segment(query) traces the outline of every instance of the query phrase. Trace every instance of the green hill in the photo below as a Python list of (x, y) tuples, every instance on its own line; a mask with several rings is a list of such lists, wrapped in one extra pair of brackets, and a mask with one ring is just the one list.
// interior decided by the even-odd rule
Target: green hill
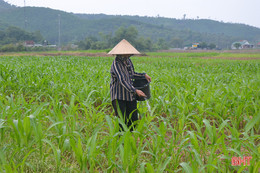
[(0, 31), (2, 31), (8, 28), (9, 24), (6, 23), (1, 20), (0, 21)]
[(15, 8), (15, 6), (11, 5), (6, 2), (2, 0), (0, 0), (0, 12), (3, 11), (10, 9)]
[(229, 36), (238, 37), (244, 37), (244, 39), (253, 40), (254, 40), (256, 35), (259, 40), (260, 36), (260, 28), (258, 28), (243, 24), (237, 24), (225, 23), (207, 19), (203, 19), (193, 20), (191, 19), (181, 20), (170, 18), (162, 18), (148, 17), (128, 16), (124, 16), (124, 18), (130, 18), (141, 22), (148, 23), (156, 25), (159, 25), (163, 27), (179, 30), (187, 29), (191, 30), (195, 32), (205, 33), (218, 34), (224, 34)]
[[(202, 42), (213, 43), (225, 48), (233, 42), (237, 40), (242, 40), (246, 39), (250, 42), (254, 43), (260, 40), (260, 29), (258, 28), (242, 24), (236, 24), (224, 23), (211, 20), (179, 20), (170, 18), (154, 17), (126, 16), (98, 14), (74, 14), (48, 8), (32, 7), (16, 7), (9, 5), (9, 6), (5, 4), (0, 12), (0, 23), (1, 25), (0, 30), (4, 28), (2, 25), (16, 26), (31, 32), (40, 31), (44, 38), (46, 38), (50, 43), (57, 44), (58, 42), (59, 16), (60, 14), (61, 30), (61, 41), (64, 45), (66, 43), (79, 41), (91, 36), (99, 37), (100, 33), (107, 34), (113, 34), (121, 26), (127, 27), (134, 26), (138, 31), (139, 37), (151, 38), (151, 40), (155, 42), (162, 38), (170, 43), (174, 39), (181, 39), (184, 45), (190, 44), (194, 42)], [(5, 1), (0, 0), (0, 4)]]

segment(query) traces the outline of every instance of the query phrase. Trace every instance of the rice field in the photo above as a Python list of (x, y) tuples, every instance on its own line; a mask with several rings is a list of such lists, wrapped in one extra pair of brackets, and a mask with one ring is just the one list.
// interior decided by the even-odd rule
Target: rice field
[[(200, 57), (224, 57), (216, 53), (197, 54), (163, 54), (154, 53), (144, 57), (132, 57), (136, 72), (146, 72), (152, 77), (150, 106), (152, 110), (148, 109), (146, 102), (138, 102), (139, 119), (137, 128), (131, 133), (126, 127), (125, 132), (120, 132), (118, 123), (123, 121), (115, 116), (111, 106), (109, 90), (110, 76), (110, 67), (114, 58), (110, 57), (44, 56), (0, 56), (0, 172), (145, 172), (195, 172), (248, 172), (259, 173), (260, 166), (260, 60), (203, 59)], [(232, 157), (251, 157), (250, 162), (236, 166), (232, 164)], [(229, 53), (225, 57), (247, 57), (248, 54), (236, 55)], [(254, 54), (248, 57), (260, 58), (260, 54)]]

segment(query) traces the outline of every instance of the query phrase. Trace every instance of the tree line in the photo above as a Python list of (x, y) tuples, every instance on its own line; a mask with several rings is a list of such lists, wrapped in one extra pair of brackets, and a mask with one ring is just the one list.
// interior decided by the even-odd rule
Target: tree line
[[(109, 47), (109, 43), (100, 36), (99, 31), (114, 38), (116, 29), (117, 31), (122, 26), (128, 27), (133, 26), (138, 30), (138, 36), (135, 42), (145, 49), (158, 48), (163, 48), (167, 47), (172, 48), (182, 48), (195, 42), (204, 42), (208, 44), (214, 43), (219, 47), (225, 49), (229, 48), (233, 42), (240, 40), (247, 40), (253, 44), (258, 43), (260, 38), (260, 29), (246, 25), (240, 24), (235, 24), (219, 22), (211, 20), (182, 20), (170, 18), (158, 17), (151, 17), (131, 16), (95, 14), (78, 14), (68, 13), (47, 8), (34, 7), (18, 8), (14, 8), (8, 11), (8, 5), (4, 10), (0, 11), (0, 30), (3, 30), (8, 25), (29, 29), (29, 31), (40, 31), (44, 38), (52, 44), (58, 44), (58, 17), (60, 14), (61, 44), (67, 44), (81, 41), (85, 42), (85, 38), (89, 36), (91, 44), (94, 40), (96, 43), (91, 45), (93, 48), (98, 47)], [(24, 11), (27, 15), (27, 24), (25, 28), (23, 20), (24, 20)], [(149, 37), (153, 44), (150, 48), (144, 44), (149, 41)]]
[(32, 32), (28, 32), (21, 29), (17, 27), (11, 26), (6, 29), (7, 30), (1, 31), (0, 29), (0, 51), (3, 52), (12, 52), (25, 51), (26, 49), (24, 45), (24, 42), (29, 40), (32, 41), (37, 42), (35, 43), (40, 42), (43, 40), (43, 36), (41, 35), (40, 31)]
[(107, 34), (99, 33), (99, 38), (93, 36), (87, 37), (83, 40), (78, 42), (79, 49), (87, 50), (90, 49), (109, 49), (116, 45), (117, 43), (123, 39), (126, 39), (138, 49), (144, 51), (151, 51), (155, 49), (157, 45), (152, 43), (152, 41), (150, 38), (138, 37), (138, 33), (137, 29), (133, 26), (131, 26), (127, 28), (125, 27), (120, 27), (119, 29), (115, 31), (114, 35), (111, 33)]
[[(105, 34), (100, 32), (98, 37), (92, 36), (87, 37), (83, 40), (76, 42), (78, 49), (83, 50), (97, 50), (110, 49), (114, 47), (117, 43), (124, 39), (128, 40), (131, 44), (139, 50), (145, 52), (153, 51), (158, 50), (166, 50), (170, 48), (183, 48), (185, 45), (185, 41), (177, 37), (166, 40), (160, 37), (157, 41), (153, 40), (149, 37), (139, 36), (138, 31), (135, 26), (125, 27), (121, 25), (114, 33), (110, 32), (109, 34)], [(40, 51), (46, 49), (40, 48), (29, 48), (24, 46), (24, 42), (29, 40), (37, 43), (41, 43), (44, 39), (40, 32), (41, 31), (29, 32), (25, 31), (17, 27), (12, 26), (3, 31), (0, 30), (0, 52), (7, 52), (30, 51)], [(216, 48), (216, 44), (208, 44), (205, 42), (200, 43), (198, 48), (207, 49), (212, 49)]]
[[(183, 48), (185, 45), (185, 41), (177, 37), (173, 37), (172, 39), (166, 40), (162, 38), (160, 38), (156, 41), (154, 41), (149, 37), (146, 38), (138, 35), (138, 31), (134, 26), (126, 27), (122, 26), (117, 30), (116, 30), (114, 34), (110, 33), (111, 34), (107, 34), (99, 33), (99, 37), (90, 36), (85, 38), (85, 39), (76, 43), (79, 47), (79, 49), (85, 50), (94, 49), (92, 50), (105, 49), (109, 49), (113, 47), (119, 42), (123, 39), (125, 39), (129, 41), (135, 47), (139, 50), (142, 51), (166, 50), (170, 48)], [(212, 43), (209, 44), (205, 42), (201, 42), (198, 47), (198, 48), (205, 49), (215, 49), (216, 45)]]

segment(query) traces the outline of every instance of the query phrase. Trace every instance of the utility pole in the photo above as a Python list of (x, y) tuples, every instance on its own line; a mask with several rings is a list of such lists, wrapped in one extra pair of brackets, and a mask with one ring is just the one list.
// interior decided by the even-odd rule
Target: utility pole
[(187, 19), (186, 18), (186, 14), (183, 15), (183, 20)]
[(60, 14), (58, 14), (58, 51), (61, 51), (61, 25)]
[(24, 27), (25, 31), (27, 27), (27, 23), (26, 10), (26, 0), (24, 0)]

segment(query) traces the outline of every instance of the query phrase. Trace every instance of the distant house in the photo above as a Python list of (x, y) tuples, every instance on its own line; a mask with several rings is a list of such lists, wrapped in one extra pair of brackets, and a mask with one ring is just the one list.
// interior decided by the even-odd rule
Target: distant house
[(200, 47), (198, 46), (201, 44), (197, 43), (193, 43), (192, 45), (192, 49), (196, 49)]
[(34, 47), (43, 47), (43, 45), (41, 44), (35, 44)]
[(257, 48), (260, 48), (260, 43), (259, 41), (256, 45)]
[(247, 40), (240, 40), (240, 41), (232, 43), (231, 48), (232, 49), (247, 49), (254, 48), (254, 45), (249, 43)]
[(27, 47), (34, 47), (35, 44), (34, 41), (30, 40), (28, 40), (24, 42), (24, 46)]
[(25, 41), (24, 44), (25, 47), (42, 47), (43, 45), (42, 44), (38, 44), (31, 40), (27, 40), (29, 41)]

